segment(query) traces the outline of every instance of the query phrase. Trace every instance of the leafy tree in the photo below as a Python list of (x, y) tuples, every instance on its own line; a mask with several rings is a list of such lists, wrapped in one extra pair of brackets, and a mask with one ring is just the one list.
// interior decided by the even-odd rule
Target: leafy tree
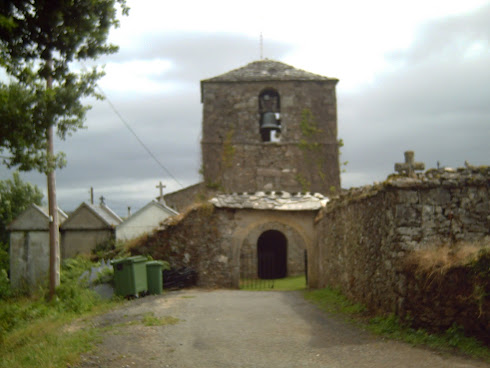
[(17, 166), (22, 170), (36, 169), (42, 172), (47, 172), (64, 164), (63, 156), (52, 157), (46, 152), (47, 144), (47, 129), (51, 126), (56, 126), (59, 137), (63, 139), (69, 134), (82, 127), (88, 106), (84, 106), (81, 101), (83, 97), (93, 96), (100, 98), (95, 89), (97, 80), (103, 75), (94, 68), (90, 71), (70, 71), (70, 62), (94, 59), (103, 54), (109, 54), (117, 51), (117, 47), (106, 42), (110, 27), (118, 25), (116, 4), (120, 5), (125, 15), (128, 11), (124, 0), (5, 0), (0, 3), (0, 65), (4, 67), (11, 79), (8, 83), (0, 83), (0, 151), (4, 150), (3, 159), (8, 167)]
[(121, 6), (124, 15), (128, 13), (125, 0), (3, 0), (0, 4), (0, 63), (11, 77), (10, 83), (0, 85), (0, 118), (3, 128), (0, 132), (0, 152), (5, 149), (11, 156), (3, 156), (4, 163), (9, 167), (18, 165), (21, 170), (36, 169), (47, 174), (49, 213), (53, 219), (50, 223), (50, 297), (54, 297), (55, 289), (59, 284), (59, 240), (54, 169), (64, 165), (64, 157), (54, 155), (53, 142), (53, 128), (56, 127), (58, 135), (62, 138), (82, 127), (88, 107), (82, 104), (82, 98), (90, 96), (101, 98), (95, 91), (97, 81), (102, 75), (95, 67), (90, 71), (71, 71), (71, 62), (97, 58), (101, 55), (117, 52), (117, 47), (106, 42), (110, 27), (118, 26), (117, 5)]
[(43, 197), (43, 193), (38, 187), (27, 182), (22, 181), (18, 172), (14, 172), (12, 179), (0, 180), (0, 269), (8, 270), (8, 234), (6, 229), (7, 225), (21, 213), (32, 203), (39, 205), (41, 205)]

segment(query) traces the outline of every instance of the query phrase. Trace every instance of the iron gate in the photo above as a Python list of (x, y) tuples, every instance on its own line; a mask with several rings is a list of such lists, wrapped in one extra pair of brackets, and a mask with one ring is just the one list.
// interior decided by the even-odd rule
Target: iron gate
[(240, 288), (245, 289), (274, 289), (274, 278), (272, 277), (274, 273), (274, 261), (273, 254), (270, 255), (263, 255), (259, 261), (255, 256), (242, 256), (240, 261)]

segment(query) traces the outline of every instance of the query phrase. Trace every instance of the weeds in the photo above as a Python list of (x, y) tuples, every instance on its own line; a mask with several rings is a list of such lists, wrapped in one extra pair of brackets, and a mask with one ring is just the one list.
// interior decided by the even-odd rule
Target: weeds
[(157, 326), (172, 325), (178, 323), (181, 319), (170, 316), (156, 317), (153, 312), (148, 312), (150, 313), (146, 313), (143, 317), (142, 322), (145, 326)]
[(406, 342), (415, 345), (427, 346), (440, 351), (463, 353), (470, 356), (490, 361), (490, 350), (476, 339), (465, 336), (462, 328), (456, 325), (454, 325), (442, 334), (432, 334), (423, 329), (415, 329), (410, 327), (410, 318), (403, 320), (394, 315), (372, 317), (368, 314), (366, 309), (363, 305), (350, 302), (339, 290), (324, 288), (326, 289), (305, 291), (305, 298), (317, 305), (323, 310), (330, 313), (338, 314), (347, 320), (356, 324), (362, 328), (378, 335)]
[(101, 300), (95, 293), (87, 288), (89, 281), (81, 277), (84, 272), (91, 268), (94, 264), (83, 258), (65, 260), (62, 265), (61, 284), (57, 289), (55, 299), (47, 301), (47, 289), (41, 289), (34, 295), (29, 297), (21, 295), (13, 295), (0, 301), (0, 367), (65, 367), (76, 362), (81, 353), (90, 350), (97, 338), (98, 331), (92, 327), (88, 326), (68, 331), (62, 327), (77, 318), (108, 309), (115, 304)]
[(240, 280), (241, 285), (240, 289), (244, 290), (263, 291), (284, 291), (303, 290), (306, 288), (306, 284), (305, 275), (299, 276), (293, 276), (279, 279), (269, 280), (262, 280), (244, 279)]
[(409, 269), (414, 270), (416, 274), (424, 274), (433, 277), (446, 274), (451, 269), (455, 267), (473, 265), (478, 266), (477, 260), (483, 258), (484, 254), (490, 254), (490, 242), (488, 241), (482, 244), (461, 243), (451, 246), (445, 244), (426, 250), (422, 250), (416, 251), (407, 256), (405, 262), (405, 266)]

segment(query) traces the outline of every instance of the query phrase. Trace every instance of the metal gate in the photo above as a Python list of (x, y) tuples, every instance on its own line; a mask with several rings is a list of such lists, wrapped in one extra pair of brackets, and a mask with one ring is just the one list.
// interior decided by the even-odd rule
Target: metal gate
[(274, 289), (274, 279), (268, 276), (274, 275), (274, 261), (273, 254), (261, 256), (260, 263), (256, 257), (251, 255), (247, 256), (242, 256), (240, 260), (240, 289)]

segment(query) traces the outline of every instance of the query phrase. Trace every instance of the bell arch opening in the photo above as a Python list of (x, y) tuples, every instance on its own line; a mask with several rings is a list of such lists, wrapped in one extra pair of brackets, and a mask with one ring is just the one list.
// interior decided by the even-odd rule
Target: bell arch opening
[(275, 230), (269, 230), (262, 233), (257, 240), (257, 267), (258, 277), (262, 279), (272, 279), (283, 278), (287, 276), (287, 238), (282, 232)]
[(278, 92), (272, 88), (267, 88), (262, 91), (259, 96), (259, 113), (260, 119), (259, 124), (261, 137), (263, 142), (276, 142), (280, 141), (281, 128), (280, 111), (280, 97)]

